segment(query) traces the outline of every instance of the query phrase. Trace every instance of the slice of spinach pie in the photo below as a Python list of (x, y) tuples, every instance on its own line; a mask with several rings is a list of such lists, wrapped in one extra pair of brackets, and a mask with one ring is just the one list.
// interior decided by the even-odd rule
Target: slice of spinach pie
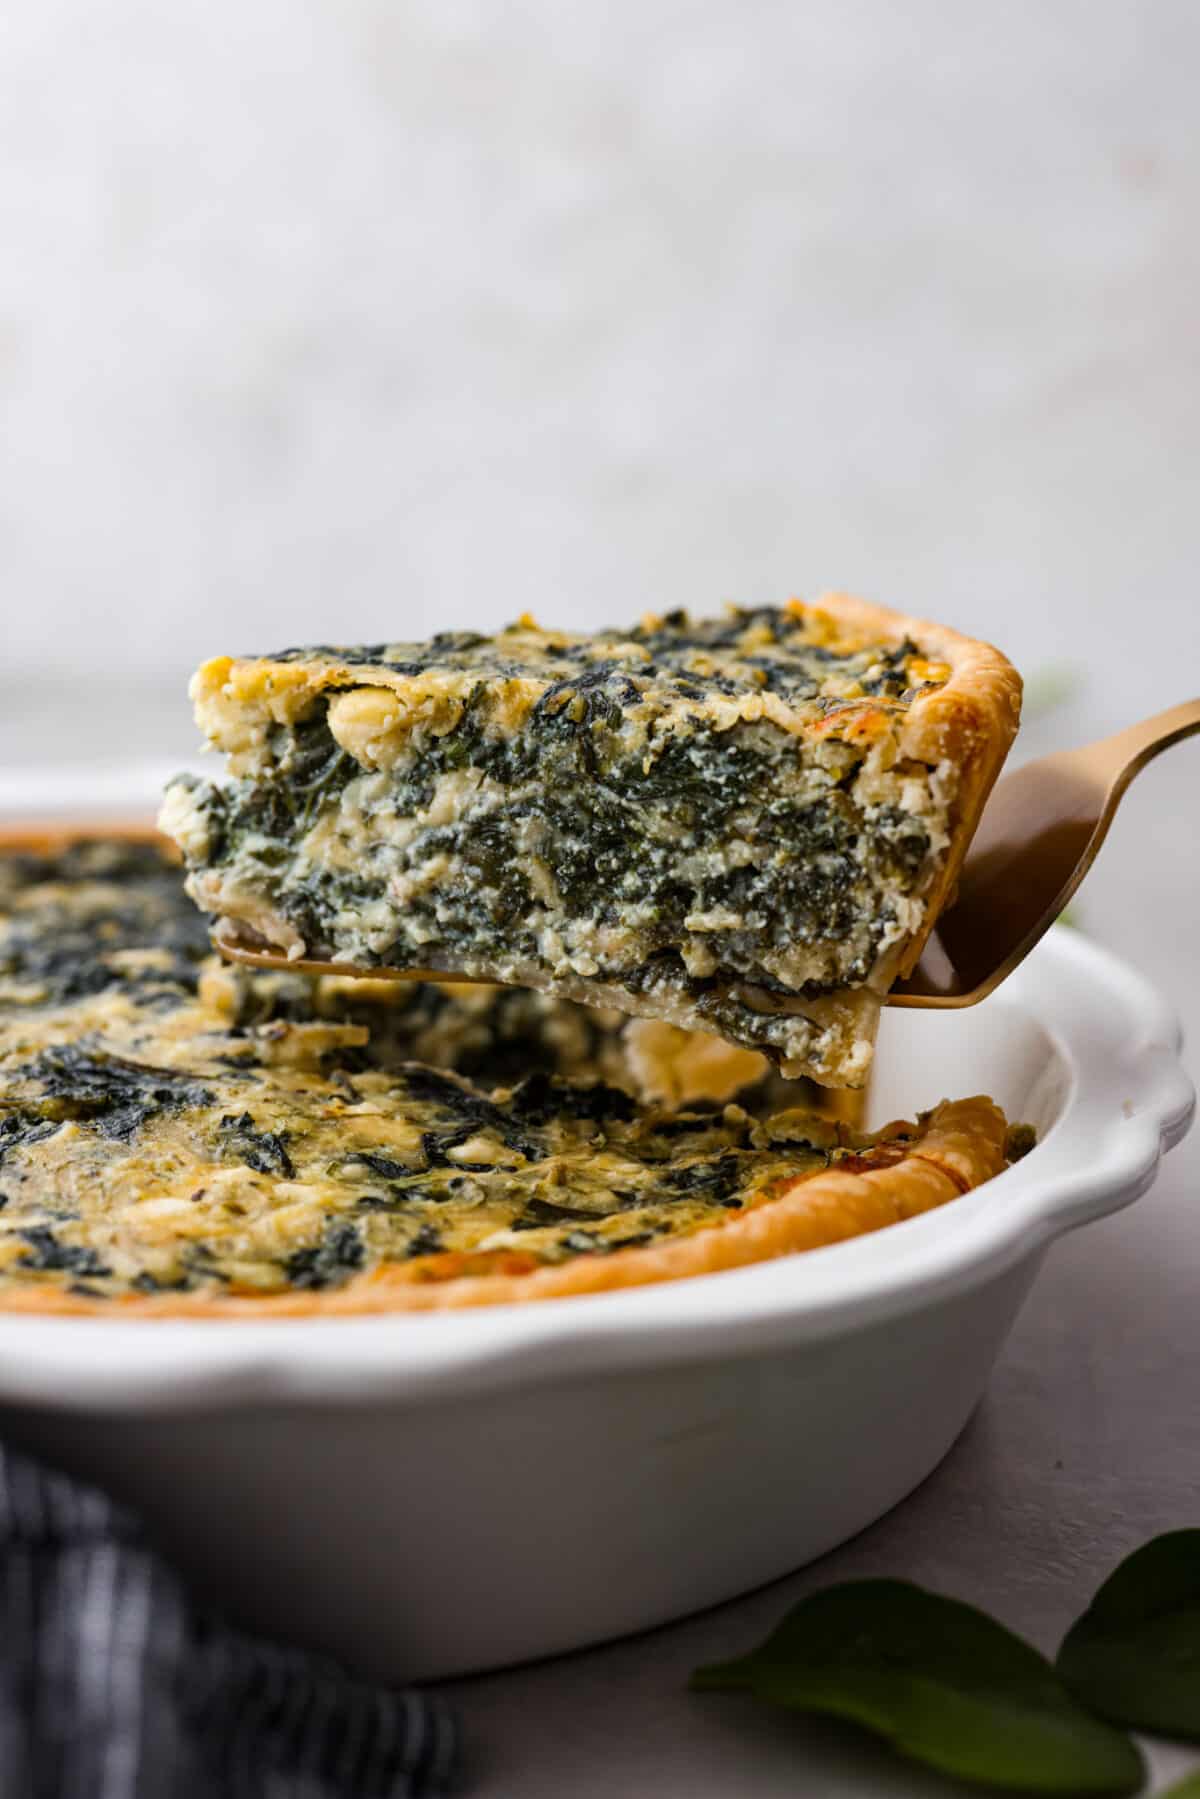
[(421, 644), (321, 647), (203, 665), (192, 684), (197, 717), (211, 744), (228, 754), (228, 784), (179, 777), (169, 788), (161, 821), (191, 865), (190, 890), (228, 941), (363, 970), (435, 971), (513, 984), (713, 1033), (831, 1086), (863, 1084), (881, 995), (913, 963), (942, 904), (1017, 725), (1020, 680), (992, 647), (840, 595), (812, 607), (797, 603), (694, 622), (680, 612), (589, 637), (539, 629), (528, 618), (493, 636), (448, 632)]
[[(500, 995), (537, 1002), (523, 1056), (515, 1016), (492, 1014), (496, 1051), (510, 1075), (495, 1084), (485, 1002), (406, 987), (398, 1007), (371, 991), (291, 976), (230, 975), (215, 966), (178, 874), (152, 845), (94, 843), (0, 858), (0, 1309), (151, 1317), (410, 1310), (573, 1295), (729, 1268), (855, 1236), (947, 1202), (1001, 1170), (1017, 1143), (989, 1099), (942, 1104), (925, 1117), (865, 1135), (795, 1104), (756, 1115), (739, 1104), (663, 1108), (608, 1080), (562, 1076), (611, 1062), (615, 1041), (545, 1033), (547, 1002), (537, 995)], [(470, 1062), (476, 1079), (410, 1057), (416, 1043)]]

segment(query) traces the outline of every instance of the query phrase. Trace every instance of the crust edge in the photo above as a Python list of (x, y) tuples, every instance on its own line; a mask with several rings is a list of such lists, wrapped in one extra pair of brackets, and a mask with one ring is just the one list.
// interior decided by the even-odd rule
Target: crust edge
[(958, 770), (958, 784), (950, 810), (950, 851), (927, 897), (924, 924), (906, 946), (893, 978), (905, 978), (916, 966), (939, 916), (952, 901), (961, 867), (988, 798), (1018, 731), (1023, 687), (1021, 675), (1003, 653), (987, 641), (971, 638), (949, 627), (900, 613), (845, 593), (829, 593), (815, 602), (814, 610), (827, 611), (839, 621), (895, 642), (909, 636), (921, 649), (931, 649), (951, 667), (950, 677), (941, 687), (917, 697), (910, 707), (901, 742), (906, 753), (930, 764), (951, 760)]

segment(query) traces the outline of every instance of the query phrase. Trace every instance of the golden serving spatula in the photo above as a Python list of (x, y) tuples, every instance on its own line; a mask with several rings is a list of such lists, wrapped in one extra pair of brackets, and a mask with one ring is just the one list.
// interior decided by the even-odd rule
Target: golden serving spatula
[(1200, 701), (1192, 699), (1096, 743), (1039, 758), (1000, 780), (991, 795), (960, 873), (954, 904), (941, 915), (913, 974), (890, 989), (887, 1004), (912, 1007), (960, 1007), (974, 1005), (991, 993), (1025, 958), (1066, 907), (1094, 861), (1121, 800), (1136, 774), (1161, 751), (1200, 730)]
[[(955, 902), (940, 918), (912, 975), (892, 987), (885, 1003), (906, 1007), (951, 1008), (973, 1005), (988, 995), (1019, 965), (1066, 907), (1098, 853), (1117, 807), (1134, 776), (1158, 753), (1185, 737), (1200, 732), (1200, 700), (1192, 700), (1091, 745), (1042, 757), (1002, 779), (994, 789), (961, 870)], [(288, 959), (279, 954), (246, 947), (218, 930), (215, 940), (223, 956), (253, 966), (305, 973), (363, 976), (376, 979), (466, 981), (472, 978), (431, 970), (362, 968), (346, 963)]]

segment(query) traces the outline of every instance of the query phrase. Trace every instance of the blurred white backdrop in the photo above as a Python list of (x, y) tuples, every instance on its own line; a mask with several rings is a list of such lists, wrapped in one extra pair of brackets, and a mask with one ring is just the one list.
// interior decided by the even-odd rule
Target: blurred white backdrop
[(496, 624), (528, 607), (550, 623), (598, 624), (681, 603), (700, 610), (844, 586), (994, 638), (1026, 668), (1068, 661), (1085, 666), (1088, 724), (1115, 725), (1200, 686), (1197, 319), (1200, 315), (1200, 13), (1191, 0), (1017, 0), (981, 9), (942, 0), (659, 0), (590, 9), (542, 0), (174, 0), (12, 0), (0, 20), (0, 760), (73, 754), (96, 725), (106, 758), (190, 749), (185, 676), (204, 654)]

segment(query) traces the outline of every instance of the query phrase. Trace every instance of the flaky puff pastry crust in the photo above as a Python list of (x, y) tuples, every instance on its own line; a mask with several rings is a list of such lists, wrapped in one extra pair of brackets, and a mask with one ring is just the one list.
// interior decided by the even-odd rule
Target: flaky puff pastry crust
[(943, 662), (950, 672), (943, 684), (919, 693), (909, 707), (901, 731), (900, 752), (932, 767), (947, 762), (957, 772), (949, 816), (950, 849), (926, 898), (923, 925), (905, 946), (892, 978), (902, 978), (913, 971), (940, 913), (952, 902), (960, 870), (986, 802), (1018, 730), (1022, 695), (1022, 677), (1004, 655), (992, 645), (927, 620), (911, 617), (840, 592), (824, 595), (812, 608), (792, 603), (800, 613), (825, 613), (840, 636), (853, 632), (867, 641), (900, 642), (908, 638), (929, 658)]

